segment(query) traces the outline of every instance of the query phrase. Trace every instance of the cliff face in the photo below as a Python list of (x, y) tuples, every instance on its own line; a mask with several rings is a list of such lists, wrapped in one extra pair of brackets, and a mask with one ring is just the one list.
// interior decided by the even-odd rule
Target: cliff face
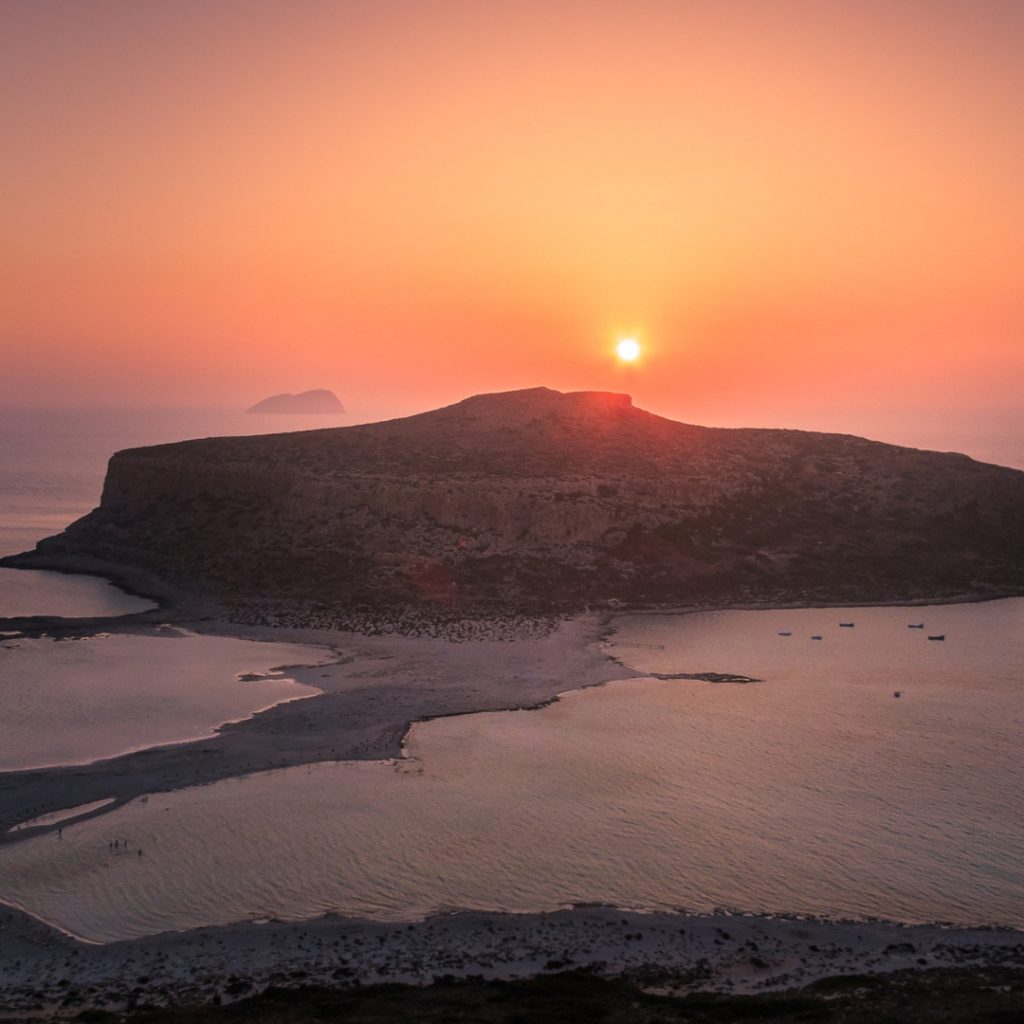
[(684, 425), (636, 409), (625, 395), (534, 390), (476, 397), (435, 412), (378, 424), (267, 436), (210, 439), (120, 452), (112, 458), (100, 507), (17, 563), (56, 565), (83, 554), (117, 567), (138, 568), (183, 590), (206, 594), (243, 614), (300, 607), (341, 612), (424, 606), (455, 613), (570, 610), (589, 604), (679, 604), (754, 600), (863, 601), (1024, 590), (1024, 473), (957, 456), (906, 449), (847, 436), (773, 430), (723, 430)]

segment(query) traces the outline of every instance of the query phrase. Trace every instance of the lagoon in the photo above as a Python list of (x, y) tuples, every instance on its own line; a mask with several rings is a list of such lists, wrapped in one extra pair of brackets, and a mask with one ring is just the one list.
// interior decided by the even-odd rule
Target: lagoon
[[(62, 842), (39, 836), (0, 850), (0, 898), (83, 938), (100, 942), (267, 916), (298, 920), (332, 912), (384, 920), (407, 920), (446, 908), (534, 911), (591, 901), (644, 909), (728, 907), (749, 912), (1024, 926), (1024, 767), (1019, 751), (1024, 695), (1020, 673), (1024, 599), (971, 605), (627, 617), (620, 620), (608, 647), (646, 672), (730, 672), (756, 676), (763, 682), (740, 684), (636, 678), (567, 694), (542, 710), (463, 715), (414, 725), (398, 762), (330, 763), (263, 773), (150, 797), (65, 829)], [(940, 644), (906, 624), (923, 620), (946, 633)], [(108, 849), (113, 835), (126, 838), (129, 856)]]
[[(316, 664), (332, 657), (326, 649), (287, 644), (259, 643), (230, 637), (206, 636), (167, 627), (146, 634), (105, 634), (57, 639), (17, 637), (0, 642), (0, 771), (85, 763), (145, 748), (205, 737), (227, 722), (240, 720), (284, 701), (317, 695), (318, 689), (294, 682), (279, 666)], [(243, 679), (249, 673), (260, 678)]]

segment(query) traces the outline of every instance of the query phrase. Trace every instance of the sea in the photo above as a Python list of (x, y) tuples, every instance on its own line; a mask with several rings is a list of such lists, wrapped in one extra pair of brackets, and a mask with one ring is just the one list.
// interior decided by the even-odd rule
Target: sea
[[(414, 724), (400, 759), (380, 762), (332, 762), (255, 774), (142, 798), (87, 821), (0, 848), (0, 899), (89, 942), (107, 942), (198, 926), (270, 918), (301, 920), (331, 912), (395, 922), (453, 909), (540, 911), (589, 902), (635, 909), (672, 909), (1024, 927), (1024, 597), (990, 602), (917, 607), (732, 611), (619, 617), (606, 643), (608, 653), (640, 676), (581, 690), (569, 678), (559, 701), (539, 710), (463, 715)], [(0, 670), (0, 698), (33, 729), (72, 732), (100, 706), (123, 709), (133, 746), (205, 733), (219, 721), (251, 714), (255, 706), (302, 695), (272, 673), (264, 682), (283, 686), (240, 707), (230, 692), (245, 667), (266, 671), (282, 662), (277, 651), (177, 649), (187, 668), (178, 674), (153, 645), (190, 645), (199, 637), (113, 637), (86, 641), (46, 641), (1, 652), (18, 670)], [(62, 433), (22, 434), (20, 455), (5, 449), (0, 474), (20, 487), (4, 505), (2, 535), (10, 550), (95, 505), (105, 459), (115, 447), (234, 431), (226, 416), (182, 426), (171, 417), (129, 420), (85, 433), (69, 418)], [(45, 763), (75, 763), (112, 749), (99, 726), (81, 749), (45, 751)], [(152, 734), (152, 700), (177, 702), (166, 737)], [(146, 850), (146, 857), (123, 857), (108, 845), (113, 832)], [(746, 677), (750, 682), (719, 682), (658, 676), (702, 673)], [(147, 651), (128, 649), (127, 639), (150, 640)], [(210, 686), (219, 692), (200, 708), (199, 692)], [(33, 469), (48, 443), (58, 453)]]
[[(738, 611), (622, 618), (608, 644), (609, 652), (642, 673), (716, 672), (754, 677), (758, 682), (730, 683), (645, 676), (567, 693), (543, 709), (462, 715), (415, 724), (398, 761), (321, 764), (276, 770), (138, 799), (101, 817), (67, 827), (59, 844), (48, 834), (0, 849), (0, 899), (91, 942), (131, 939), (167, 930), (266, 918), (297, 920), (332, 913), (399, 922), (446, 910), (543, 911), (584, 903), (607, 903), (630, 909), (739, 912), (1024, 927), (1024, 677), (1024, 598), (928, 607)], [(146, 851), (142, 860), (109, 851), (111, 833)]]
[[(0, 557), (32, 549), (39, 540), (57, 533), (98, 505), (109, 456), (122, 449), (204, 437), (261, 434), (343, 425), (349, 421), (343, 416), (256, 415), (221, 409), (80, 409), (0, 409)], [(35, 615), (84, 616), (120, 615), (152, 607), (152, 603), (122, 593), (102, 579), (46, 573), (31, 573), (0, 568), (0, 617)]]
[(201, 635), (164, 625), (150, 634), (101, 634), (55, 638), (13, 638), (0, 643), (0, 772), (91, 762), (136, 750), (203, 738), (228, 721), (236, 721), (283, 702), (315, 695), (321, 691), (293, 680), (282, 667), (315, 664), (331, 658), (325, 650), (292, 644), (258, 643), (231, 637)]

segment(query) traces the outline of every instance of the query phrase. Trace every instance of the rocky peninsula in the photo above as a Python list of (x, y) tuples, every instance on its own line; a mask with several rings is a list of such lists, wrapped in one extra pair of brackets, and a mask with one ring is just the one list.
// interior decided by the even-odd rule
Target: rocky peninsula
[(1010, 594), (1024, 591), (1024, 472), (977, 462), (963, 455), (922, 451), (842, 435), (771, 429), (718, 429), (680, 423), (637, 409), (627, 395), (535, 389), (474, 397), (436, 411), (381, 423), (273, 435), (206, 439), (123, 451), (112, 456), (100, 506), (34, 551), (4, 560), (5, 565), (102, 573), (171, 604), (202, 601), (236, 623), (364, 630), (384, 622), (572, 614), (590, 608), (885, 602)]

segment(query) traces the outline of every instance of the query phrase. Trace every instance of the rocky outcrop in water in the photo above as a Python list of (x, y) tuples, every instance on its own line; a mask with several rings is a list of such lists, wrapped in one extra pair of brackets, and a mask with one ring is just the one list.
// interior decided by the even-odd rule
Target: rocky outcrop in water
[(317, 389), (295, 394), (286, 393), (272, 396), (262, 400), (246, 410), (247, 413), (264, 414), (339, 414), (344, 412), (344, 407), (334, 393), (325, 389)]
[(637, 409), (626, 395), (539, 389), (475, 397), (440, 410), (389, 422), (269, 436), (208, 439), (123, 451), (111, 459), (100, 508), (12, 563), (30, 567), (104, 563), (116, 576), (145, 575), (177, 591), (213, 598), (243, 620), (288, 621), (299, 614), (330, 622), (351, 614), (429, 609), (439, 615), (566, 611), (594, 605), (603, 607), (750, 602), (851, 602), (1024, 592), (1024, 473), (956, 455), (919, 451), (846, 436), (786, 430), (705, 428), (671, 421)]

